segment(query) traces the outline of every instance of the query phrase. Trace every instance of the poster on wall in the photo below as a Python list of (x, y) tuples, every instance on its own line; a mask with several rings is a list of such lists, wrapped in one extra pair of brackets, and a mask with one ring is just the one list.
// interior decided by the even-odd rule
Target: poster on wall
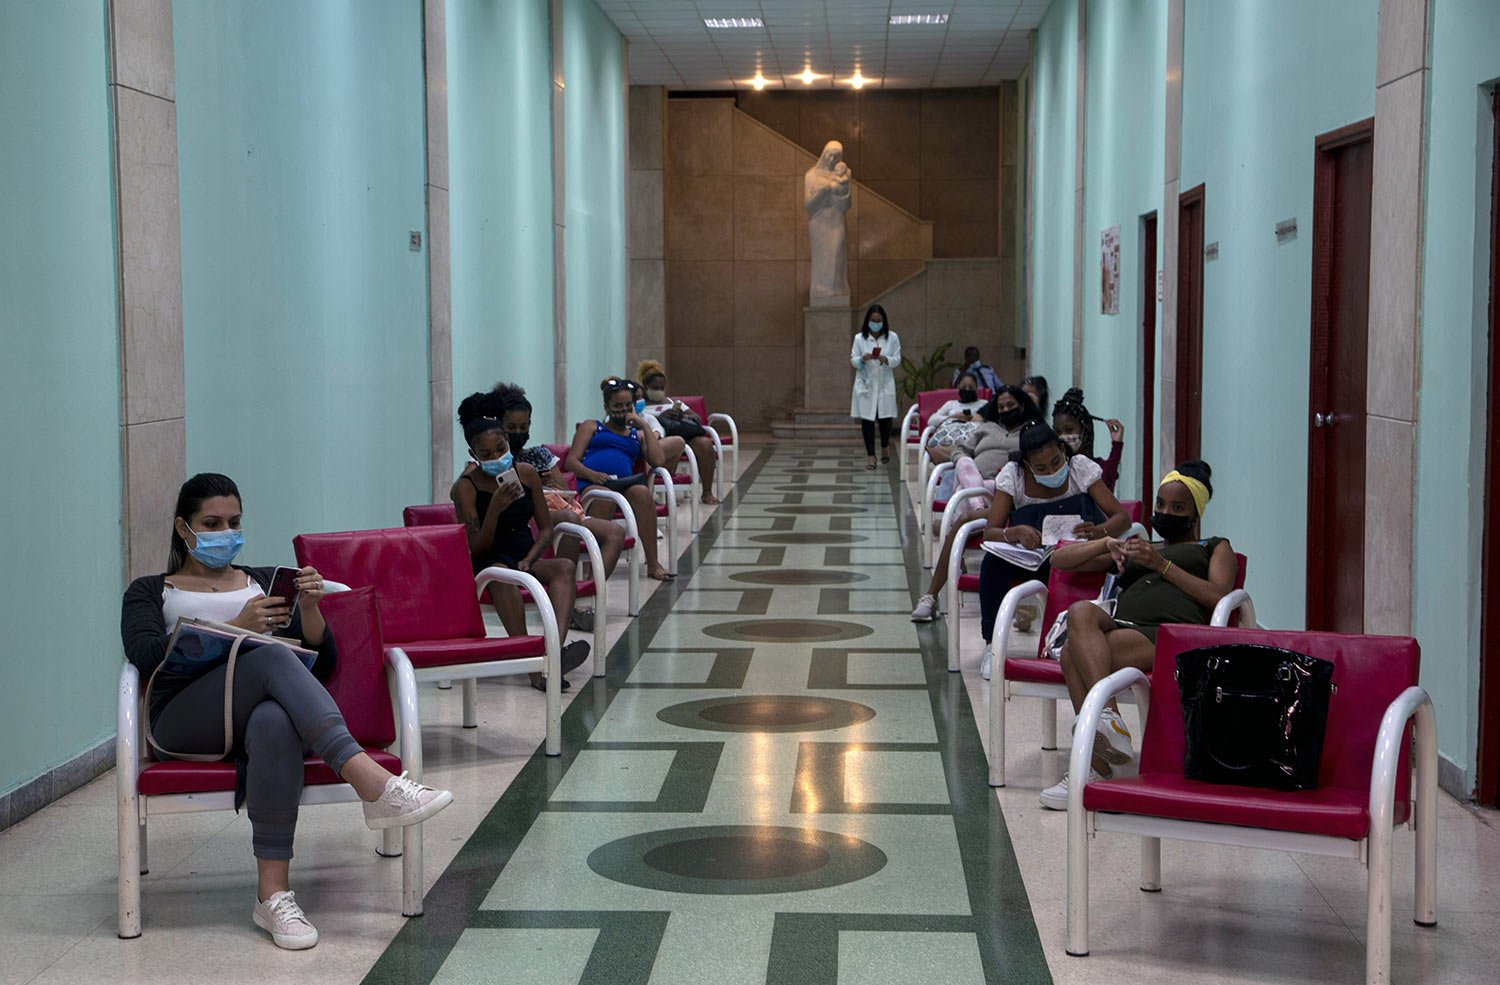
[(1101, 313), (1114, 315), (1119, 313), (1120, 276), (1120, 227), (1117, 225), (1101, 231), (1100, 271), (1101, 275)]

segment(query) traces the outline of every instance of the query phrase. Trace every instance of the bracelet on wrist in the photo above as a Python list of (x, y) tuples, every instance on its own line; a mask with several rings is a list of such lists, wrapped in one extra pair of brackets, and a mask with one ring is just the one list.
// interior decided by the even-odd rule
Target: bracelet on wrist
[(1173, 562), (1169, 560), (1167, 560), (1165, 565), (1161, 571), (1162, 576), (1165, 577), (1167, 573), (1172, 566)]

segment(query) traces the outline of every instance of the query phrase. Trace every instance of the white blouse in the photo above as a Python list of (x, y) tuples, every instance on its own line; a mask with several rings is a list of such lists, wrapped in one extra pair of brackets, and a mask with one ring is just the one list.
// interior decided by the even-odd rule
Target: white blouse
[(220, 622), (228, 622), (238, 616), (248, 602), (265, 594), (253, 578), (246, 574), (247, 584), (245, 588), (230, 592), (198, 592), (181, 590), (167, 582), (163, 591), (163, 610), (164, 620), (169, 632), (181, 617), (205, 619)]
[(1048, 502), (1064, 496), (1086, 493), (1094, 483), (1102, 480), (1102, 469), (1096, 461), (1088, 456), (1080, 454), (1071, 457), (1066, 488), (1056, 496), (1040, 499), (1026, 493), (1022, 463), (1013, 461), (1006, 464), (996, 477), (996, 491), (1009, 494), (1017, 508), (1040, 502)]

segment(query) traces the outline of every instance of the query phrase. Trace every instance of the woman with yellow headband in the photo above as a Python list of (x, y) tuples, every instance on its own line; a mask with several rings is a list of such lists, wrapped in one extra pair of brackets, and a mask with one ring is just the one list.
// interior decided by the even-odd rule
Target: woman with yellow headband
[[(1113, 616), (1091, 602), (1076, 603), (1068, 610), (1068, 635), (1061, 662), (1075, 714), (1093, 685), (1118, 669), (1133, 667), (1151, 673), (1157, 627), (1169, 623), (1207, 624), (1217, 603), (1234, 588), (1238, 561), (1228, 540), (1217, 537), (1201, 538), (1201, 520), (1212, 495), (1211, 470), (1206, 463), (1195, 460), (1183, 463), (1161, 479), (1151, 524), (1160, 542), (1109, 539), (1062, 546), (1050, 556), (1053, 569), (1120, 573), (1120, 589)], [(1111, 776), (1113, 767), (1126, 765), (1135, 758), (1130, 735), (1113, 701), (1101, 719), (1095, 738), (1090, 780)], [(1055, 810), (1067, 810), (1068, 777), (1059, 783), (1041, 792), (1042, 806)]]

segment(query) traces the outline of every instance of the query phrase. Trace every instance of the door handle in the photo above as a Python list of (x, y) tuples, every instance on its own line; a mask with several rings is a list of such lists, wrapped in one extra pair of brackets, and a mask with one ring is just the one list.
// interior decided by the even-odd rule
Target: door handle
[(1335, 422), (1335, 416), (1331, 413), (1317, 413), (1315, 412), (1313, 416), (1313, 427), (1318, 428), (1331, 427)]

